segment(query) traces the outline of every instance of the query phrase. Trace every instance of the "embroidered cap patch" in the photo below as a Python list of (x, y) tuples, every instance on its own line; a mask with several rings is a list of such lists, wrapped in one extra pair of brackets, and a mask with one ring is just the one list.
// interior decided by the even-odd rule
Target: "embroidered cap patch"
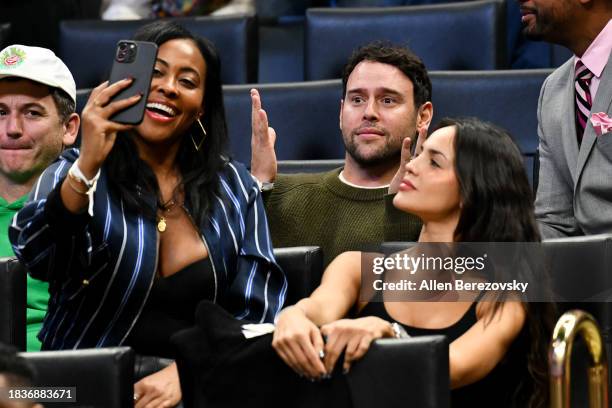
[(7, 68), (13, 68), (20, 65), (24, 60), (26, 58), (26, 54), (24, 50), (15, 47), (11, 47), (11, 48), (5, 51), (0, 57), (0, 66)]

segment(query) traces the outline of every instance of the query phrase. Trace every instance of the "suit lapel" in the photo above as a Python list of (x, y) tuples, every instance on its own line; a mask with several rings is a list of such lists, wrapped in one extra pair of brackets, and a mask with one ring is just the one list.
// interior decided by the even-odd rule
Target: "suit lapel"
[[(612, 100), (612, 58), (609, 58), (605, 68), (604, 68), (595, 99), (590, 113), (609, 112), (610, 107)], [(582, 144), (578, 155), (577, 170), (575, 181), (578, 180), (596, 140), (596, 134), (594, 129), (590, 120), (588, 120), (583, 137)]]

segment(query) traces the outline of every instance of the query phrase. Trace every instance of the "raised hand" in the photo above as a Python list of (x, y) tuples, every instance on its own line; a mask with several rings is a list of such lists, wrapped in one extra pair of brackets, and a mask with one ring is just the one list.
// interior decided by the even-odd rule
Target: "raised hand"
[(101, 167), (114, 144), (117, 132), (132, 129), (134, 125), (126, 125), (114, 122), (109, 118), (118, 112), (138, 102), (142, 96), (136, 95), (126, 99), (110, 102), (111, 98), (123, 89), (130, 86), (132, 79), (125, 79), (110, 85), (106, 82), (93, 89), (86, 105), (83, 110), (81, 124), (82, 137), (79, 161), (79, 168), (89, 178), (93, 177)]
[(276, 138), (276, 134), (273, 128), (269, 126), (267, 114), (262, 108), (259, 92), (255, 89), (251, 89), (250, 93), (252, 102), (252, 130), (251, 147), (252, 151), (251, 162), (251, 172), (260, 182), (273, 182), (277, 173), (277, 161), (274, 146)]
[[(406, 172), (406, 164), (412, 159), (412, 155), (410, 150), (412, 139), (407, 137), (403, 141), (401, 149), (401, 155), (399, 167), (389, 186), (388, 193), (393, 194), (397, 193), (397, 192)], [(415, 149), (415, 155), (419, 155), (422, 150), (422, 146), (427, 136), (427, 127), (421, 127), (418, 132), (418, 136)]]

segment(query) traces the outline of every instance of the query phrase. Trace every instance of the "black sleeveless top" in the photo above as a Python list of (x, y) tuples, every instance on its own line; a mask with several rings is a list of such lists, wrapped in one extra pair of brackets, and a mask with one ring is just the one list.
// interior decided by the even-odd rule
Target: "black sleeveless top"
[[(451, 391), (451, 404), (452, 408), (465, 407), (519, 407), (520, 403), (515, 401), (514, 394), (518, 389), (522, 381), (526, 380), (528, 374), (526, 369), (529, 346), (525, 325), (499, 364), (484, 378), (477, 382)], [(475, 301), (464, 315), (455, 323), (445, 328), (437, 329), (426, 329), (406, 325), (398, 322), (410, 336), (437, 335), (445, 335), (449, 343), (457, 339), (477, 322), (476, 307), (479, 302)], [(358, 317), (367, 316), (376, 316), (388, 321), (395, 321), (387, 312), (383, 301), (369, 302), (358, 314)]]
[(131, 331), (124, 344), (131, 347), (139, 354), (170, 358), (175, 358), (173, 347), (170, 342), (170, 337), (177, 332), (195, 325), (195, 309), (201, 300), (214, 300), (214, 275), (210, 258), (208, 257), (192, 263), (176, 273), (166, 277), (156, 277), (142, 312)]

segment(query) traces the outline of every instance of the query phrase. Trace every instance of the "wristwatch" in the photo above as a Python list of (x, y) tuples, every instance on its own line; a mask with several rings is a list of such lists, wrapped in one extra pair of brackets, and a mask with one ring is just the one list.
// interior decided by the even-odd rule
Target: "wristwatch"
[(391, 325), (394, 333), (394, 337), (398, 339), (409, 338), (410, 336), (406, 331), (403, 326), (402, 326), (396, 322), (392, 322)]

